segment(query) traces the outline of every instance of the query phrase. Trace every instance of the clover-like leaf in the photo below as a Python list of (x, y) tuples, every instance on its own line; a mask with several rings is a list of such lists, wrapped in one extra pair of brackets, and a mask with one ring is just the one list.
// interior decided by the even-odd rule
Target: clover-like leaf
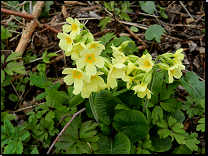
[(149, 14), (153, 14), (153, 13), (155, 10), (155, 5), (154, 1), (139, 1), (139, 3), (141, 7), (142, 10)]
[(152, 25), (146, 30), (145, 35), (145, 39), (149, 40), (153, 40), (155, 37), (155, 39), (158, 43), (162, 42), (160, 40), (161, 35), (167, 32), (163, 29), (164, 28), (159, 25), (155, 24), (153, 25)]

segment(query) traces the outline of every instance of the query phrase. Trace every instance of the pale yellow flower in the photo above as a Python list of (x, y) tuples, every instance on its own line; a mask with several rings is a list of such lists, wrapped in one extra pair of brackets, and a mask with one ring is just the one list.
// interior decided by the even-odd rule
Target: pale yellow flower
[(144, 84), (142, 83), (140, 84), (133, 87), (132, 86), (132, 90), (136, 91), (135, 92), (134, 94), (138, 93), (137, 94), (137, 96), (141, 98), (143, 98), (146, 94), (147, 96), (147, 98), (150, 99), (151, 98), (151, 94), (149, 93), (153, 93), (147, 88), (147, 84)]
[(86, 49), (87, 48), (91, 50), (94, 49), (102, 51), (103, 50), (105, 50), (105, 46), (100, 43), (100, 41), (94, 41), (86, 45)]
[(63, 25), (62, 29), (63, 27), (63, 32), (72, 32), (70, 33), (74, 38), (75, 36), (80, 34), (80, 26), (79, 28), (80, 24), (80, 23), (75, 17), (74, 21), (73, 18), (69, 17), (65, 20), (71, 25), (65, 24), (67, 25)]
[(122, 47), (121, 46), (117, 47), (116, 47), (112, 44), (113, 45), (109, 47), (111, 47), (113, 52), (117, 51), (122, 52), (121, 49)]
[(85, 65), (86, 67), (86, 73), (90, 75), (95, 75), (97, 71), (96, 66), (100, 68), (102, 68), (104, 65), (104, 58), (98, 55), (102, 54), (100, 53), (102, 52), (94, 49), (90, 50), (88, 49), (84, 49), (80, 54), (81, 57), (78, 59), (77, 59), (76, 63), (78, 68), (80, 69), (84, 67)]
[(122, 80), (127, 82), (127, 86), (126, 84), (127, 89), (129, 89), (131, 87), (132, 83), (135, 78), (136, 77), (132, 77), (130, 76), (124, 75), (122, 78)]
[(173, 60), (174, 64), (182, 64), (181, 60), (185, 59), (184, 58), (184, 54), (182, 53), (183, 51), (183, 49), (182, 48), (178, 49), (175, 53), (174, 55), (173, 53), (173, 58), (174, 56)]
[(78, 94), (80, 93), (83, 86), (83, 81), (86, 81), (88, 84), (90, 81), (90, 76), (82, 71), (78, 69), (74, 68), (65, 68), (62, 72), (62, 74), (68, 74), (68, 75), (64, 77), (64, 82), (68, 85), (72, 85), (74, 82), (74, 89), (75, 89), (73, 93), (76, 92), (74, 93)]
[(60, 39), (59, 45), (61, 48), (62, 49), (65, 51), (71, 51), (72, 50), (72, 46), (74, 37), (66, 33), (58, 33), (57, 37)]
[(81, 51), (83, 51), (85, 47), (85, 44), (82, 42), (78, 42), (80, 43), (77, 43), (72, 46), (72, 50), (70, 51), (65, 51), (65, 55), (68, 56), (72, 55), (71, 56), (71, 57), (73, 60), (77, 60), (80, 56)]
[(137, 68), (130, 60), (128, 63), (128, 65), (126, 69), (127, 75), (128, 75), (134, 70), (138, 70), (138, 66)]
[(154, 66), (154, 63), (153, 63), (151, 55), (148, 53), (145, 55), (144, 55), (140, 58), (138, 58), (137, 62), (139, 66), (139, 68), (143, 70), (148, 71), (152, 69), (152, 66)]
[[(111, 86), (112, 90), (114, 88), (118, 85), (117, 84), (116, 78), (122, 78), (124, 76), (125, 72), (125, 70), (126, 66), (124, 64), (120, 63), (114, 63), (116, 64), (112, 64), (108, 67), (110, 68), (107, 79), (107, 87), (109, 90)], [(114, 60), (112, 57), (112, 62), (114, 62)]]
[(176, 79), (180, 79), (182, 75), (181, 69), (182, 70), (186, 69), (185, 68), (185, 66), (180, 64), (177, 64), (168, 68), (169, 82), (170, 83), (174, 82), (173, 81), (173, 77), (178, 78)]

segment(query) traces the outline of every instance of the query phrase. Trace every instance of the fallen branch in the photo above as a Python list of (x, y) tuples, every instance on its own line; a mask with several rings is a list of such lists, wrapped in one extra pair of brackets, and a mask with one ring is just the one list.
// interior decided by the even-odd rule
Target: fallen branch
[(13, 15), (26, 18), (27, 19), (32, 19), (35, 17), (31, 14), (23, 13), (15, 11), (13, 11), (3, 8), (1, 8), (1, 12), (4, 13)]
[(73, 120), (76, 116), (80, 114), (87, 109), (85, 108), (82, 109), (76, 113), (75, 114), (74, 113), (72, 117), (62, 130), (54, 141), (52, 145), (50, 147), (47, 153), (45, 154), (49, 154), (51, 150), (55, 144), (62, 135)]
[(20, 40), (18, 45), (15, 51), (16, 52), (23, 54), (25, 50), (29, 40), (30, 39), (32, 34), (37, 26), (37, 20), (41, 12), (43, 7), (44, 7), (44, 1), (37, 1), (33, 9), (33, 13), (32, 15), (34, 16), (34, 20), (32, 20), (28, 25), (27, 23), (27, 27), (23, 33)]

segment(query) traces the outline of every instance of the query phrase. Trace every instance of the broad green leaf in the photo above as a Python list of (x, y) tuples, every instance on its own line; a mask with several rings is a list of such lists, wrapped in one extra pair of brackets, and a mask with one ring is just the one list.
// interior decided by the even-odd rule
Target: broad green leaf
[(179, 144), (183, 144), (187, 141), (185, 141), (185, 137), (182, 135), (178, 133), (175, 133), (174, 131), (173, 135), (176, 140)]
[(119, 133), (115, 135), (115, 138), (110, 138), (104, 135), (100, 134), (98, 135), (99, 139), (97, 143), (98, 144), (98, 148), (95, 152), (95, 154), (130, 154), (130, 152), (131, 146), (130, 141), (126, 135), (121, 133)]
[(170, 137), (168, 137), (164, 139), (160, 139), (159, 135), (157, 134), (158, 128), (155, 128), (158, 126), (154, 126), (154, 127), (150, 129), (149, 136), (150, 134), (150, 140), (152, 141), (152, 145), (154, 148), (154, 152), (164, 152), (169, 150), (172, 146), (172, 142)]
[(168, 125), (166, 121), (165, 120), (161, 120), (161, 121), (156, 123), (156, 125), (162, 128), (168, 128)]
[(97, 92), (94, 99), (94, 104), (95, 110), (98, 116), (98, 119), (102, 121), (107, 125), (110, 125), (112, 121), (114, 114), (116, 105), (120, 103), (122, 103), (121, 100), (116, 97), (112, 97), (111, 92), (107, 90), (102, 90), (98, 92)]
[(185, 120), (185, 116), (183, 112), (179, 109), (175, 110), (177, 111), (171, 112), (165, 112), (164, 116), (167, 116), (167, 119), (170, 115), (171, 116), (177, 120), (177, 122), (181, 123)]
[(71, 108), (76, 106), (82, 103), (82, 102), (86, 99), (82, 98), (81, 93), (77, 95), (75, 95), (71, 100), (70, 98), (69, 105), (67, 105)]
[(145, 39), (149, 40), (153, 40), (155, 37), (155, 39), (158, 43), (162, 42), (160, 40), (161, 35), (167, 32), (163, 29), (164, 28), (159, 25), (155, 24), (153, 25), (152, 25), (146, 30), (145, 35)]
[(53, 89), (51, 90), (47, 88), (45, 88), (45, 91), (48, 95), (49, 96), (54, 100), (59, 103), (62, 104), (63, 103), (63, 99), (61, 95), (57, 90)]
[(59, 55), (55, 53), (50, 53), (46, 56), (50, 58), (52, 57), (57, 56)]
[(22, 154), (23, 150), (23, 145), (21, 141), (18, 141), (16, 145), (16, 153), (18, 154)]
[(12, 36), (10, 33), (8, 28), (4, 28), (1, 24), (1, 40), (5, 40)]
[(14, 102), (18, 101), (18, 99), (17, 95), (13, 94), (10, 94), (9, 97), (10, 100)]
[(127, 105), (123, 104), (119, 104), (114, 108), (117, 109), (122, 109), (127, 110), (131, 110)]
[(5, 74), (4, 70), (1, 69), (1, 84), (5, 78)]
[(142, 10), (149, 14), (153, 14), (153, 13), (155, 10), (155, 5), (154, 1), (139, 1), (139, 3), (141, 7)]
[(45, 63), (41, 64), (39, 63), (36, 68), (37, 68), (38, 71), (41, 72), (45, 73), (46, 68), (46, 64)]
[(17, 140), (11, 140), (12, 141), (8, 142), (8, 144), (4, 149), (4, 153), (2, 154), (14, 154), (16, 149)]
[(149, 129), (146, 117), (145, 116), (142, 112), (135, 110), (121, 110), (123, 111), (118, 111), (120, 112), (116, 114), (113, 119), (113, 126), (116, 130), (121, 132), (127, 136), (130, 140), (130, 141), (134, 143), (135, 142), (143, 138), (145, 138), (148, 133)]
[(24, 68), (26, 67), (23, 66), (23, 62), (19, 62), (11, 61), (13, 62), (9, 62), (6, 67), (8, 69), (10, 69), (15, 72), (19, 74), (26, 74), (26, 72)]
[(20, 139), (20, 141), (24, 141), (26, 139), (30, 136), (30, 133), (29, 132), (25, 130), (26, 131), (23, 131), (20, 135), (19, 141)]
[(39, 154), (39, 152), (36, 146), (35, 146), (31, 152), (31, 154)]
[(107, 17), (102, 19), (99, 24), (98, 26), (100, 26), (98, 27), (102, 26), (101, 29), (101, 33), (106, 26), (108, 22), (109, 24), (111, 20), (111, 17), (107, 16)]
[(183, 145), (181, 145), (174, 149), (173, 154), (192, 154), (192, 152), (187, 146), (182, 144)]
[(115, 37), (114, 33), (106, 33), (106, 34), (102, 36), (102, 37), (98, 40), (102, 42), (99, 42), (105, 46), (111, 39), (115, 38)]
[(6, 60), (6, 62), (8, 62), (12, 60), (20, 59), (22, 54), (17, 52), (14, 52), (8, 56)]
[(130, 17), (129, 17), (127, 13), (122, 12), (120, 15), (127, 21), (132, 21)]
[(110, 12), (111, 10), (111, 9), (110, 5), (106, 2), (104, 0), (104, 7), (108, 9)]
[(42, 85), (43, 83), (39, 76), (35, 75), (31, 75), (30, 79), (32, 83), (36, 86), (40, 88), (44, 88)]
[(4, 64), (5, 56), (6, 55), (1, 55), (1, 64)]
[(165, 94), (162, 95), (164, 96), (160, 96), (160, 100), (164, 100), (169, 99), (171, 94), (175, 94), (175, 90), (174, 90), (179, 84), (179, 82), (175, 82), (170, 84), (169, 84), (166, 91), (165, 90)]
[(181, 82), (183, 86), (186, 90), (192, 97), (196, 99), (200, 99), (204, 97), (205, 95), (205, 83), (203, 81), (199, 81), (199, 76), (198, 76), (192, 72), (187, 72), (186, 77), (187, 78), (181, 78), (179, 81)]
[(163, 119), (163, 111), (161, 107), (157, 105), (158, 106), (155, 106), (152, 112), (151, 120), (152, 119), (153, 120), (152, 123), (155, 124), (157, 120), (158, 122), (159, 119)]
[(160, 105), (165, 111), (172, 112), (173, 112), (177, 110), (179, 106), (178, 107), (178, 102), (176, 98), (172, 98), (165, 101), (161, 102), (160, 101)]
[(44, 98), (47, 94), (48, 93), (44, 92), (35, 97), (36, 100), (39, 100)]
[(13, 75), (14, 74), (12, 70), (7, 68), (4, 68), (4, 71), (9, 75)]
[(177, 120), (171, 116), (170, 116), (168, 120), (168, 124), (170, 128), (171, 127), (176, 123), (177, 123)]
[(110, 127), (104, 124), (105, 123), (100, 123), (99, 125), (100, 129), (102, 132), (102, 134), (107, 135), (109, 135), (111, 132), (110, 128), (108, 128)]
[(4, 80), (1, 84), (1, 87), (3, 87), (7, 86), (11, 84), (11, 79), (12, 81), (13, 77), (8, 75), (5, 75), (5, 79)]
[(171, 127), (172, 130), (178, 133), (185, 133), (185, 130), (183, 130), (184, 125), (181, 123), (177, 123)]
[(13, 138), (14, 136), (14, 128), (11, 122), (7, 119), (5, 119), (4, 122), (4, 126), (5, 130), (9, 137)]

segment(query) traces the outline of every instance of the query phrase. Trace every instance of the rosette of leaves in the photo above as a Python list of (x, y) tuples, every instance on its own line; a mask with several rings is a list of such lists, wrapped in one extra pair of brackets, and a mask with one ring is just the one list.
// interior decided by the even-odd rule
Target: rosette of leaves
[(77, 115), (71, 123), (67, 128), (64, 134), (60, 137), (58, 141), (55, 145), (56, 149), (56, 151), (60, 151), (61, 149), (62, 154), (80, 154), (85, 153), (90, 154), (98, 148), (96, 143), (99, 138), (100, 137), (96, 136), (97, 131), (95, 129), (98, 125), (99, 124), (91, 121), (87, 121), (83, 123), (81, 122), (80, 115)]
[(7, 119), (4, 120), (4, 125), (1, 125), (1, 150), (3, 147), (3, 154), (22, 154), (23, 150), (23, 141), (27, 142), (29, 140), (27, 139), (30, 135), (31, 134), (27, 131), (26, 131), (24, 126), (18, 127), (13, 127), (12, 123)]
[(203, 117), (203, 113), (205, 113), (205, 110), (203, 106), (205, 106), (205, 99), (193, 99), (192, 97), (188, 97), (188, 96), (186, 97), (187, 101), (183, 101), (183, 103), (181, 107), (181, 110), (186, 111), (186, 114), (187, 112), (189, 118), (191, 118), (195, 115), (199, 115), (199, 116)]

